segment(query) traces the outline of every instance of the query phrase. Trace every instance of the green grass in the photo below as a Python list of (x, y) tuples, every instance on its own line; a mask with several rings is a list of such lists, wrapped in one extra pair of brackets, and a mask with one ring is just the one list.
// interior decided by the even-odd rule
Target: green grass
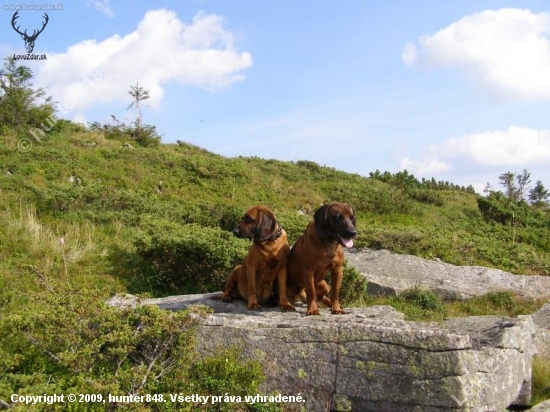
[[(446, 318), (486, 315), (494, 315), (515, 317), (519, 315), (528, 315), (540, 309), (546, 302), (541, 299), (527, 299), (519, 298), (508, 292), (491, 292), (482, 296), (462, 301), (443, 301), (431, 291), (415, 288), (403, 291), (399, 296), (364, 296), (358, 297), (355, 293), (351, 295), (344, 293), (343, 302), (345, 306), (354, 307), (385, 305), (391, 306), (405, 315), (405, 319), (411, 321), (438, 322), (442, 321)], [(355, 291), (361, 286), (355, 283)], [(346, 298), (349, 296), (357, 299), (351, 300)], [(352, 280), (347, 283), (353, 284)]]
[(547, 399), (550, 399), (550, 358), (535, 356), (533, 360), (532, 385), (532, 398), (531, 405), (535, 405)]
[[(125, 148), (122, 141), (106, 139), (102, 134), (66, 124), (24, 153), (16, 147), (21, 135), (3, 127), (0, 139), (0, 313), (36, 315), (46, 304), (42, 297), (61, 287), (100, 301), (120, 292), (153, 296), (219, 289), (219, 284), (246, 251), (248, 244), (232, 237), (229, 231), (245, 210), (256, 204), (264, 204), (272, 209), (287, 232), (291, 244), (300, 236), (318, 206), (323, 202), (340, 201), (350, 203), (357, 211), (358, 247), (382, 248), (428, 258), (436, 257), (450, 263), (493, 267), (519, 274), (548, 275), (550, 271), (550, 218), (548, 210), (537, 211), (518, 206), (514, 225), (490, 218), (506, 216), (510, 212), (493, 198), (479, 209), (478, 198), (470, 191), (443, 184), (439, 189), (418, 185), (410, 175), (387, 181), (346, 173), (305, 160), (294, 162), (239, 157), (225, 158), (184, 142), (152, 148)], [(521, 301), (510, 295), (492, 295), (464, 302), (442, 303), (428, 293), (416, 290), (398, 297), (365, 297), (365, 283), (348, 267), (342, 290), (344, 304), (349, 306), (389, 304), (404, 312), (409, 320), (440, 320), (446, 317), (491, 314), (514, 316), (534, 311), (542, 302)], [(44, 354), (24, 340), (13, 344), (4, 340), (2, 350), (13, 357), (24, 349), (44, 363)], [(9, 366), (14, 374), (30, 377), (39, 372), (28, 363)], [(14, 387), (0, 383), (0, 400)], [(49, 313), (50, 319), (55, 322), (56, 313)]]

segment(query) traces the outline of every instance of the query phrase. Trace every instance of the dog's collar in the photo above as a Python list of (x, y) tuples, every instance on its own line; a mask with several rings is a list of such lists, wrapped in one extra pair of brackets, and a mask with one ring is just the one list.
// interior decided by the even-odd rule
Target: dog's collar
[(339, 245), (340, 244), (337, 233), (335, 231), (335, 236), (321, 237), (319, 236), (320, 239), (327, 242), (331, 243), (335, 245)]
[(278, 228), (276, 231), (267, 237), (265, 238), (259, 238), (258, 240), (262, 242), (268, 242), (276, 240), (282, 235), (283, 231), (283, 229), (281, 225), (277, 222)]

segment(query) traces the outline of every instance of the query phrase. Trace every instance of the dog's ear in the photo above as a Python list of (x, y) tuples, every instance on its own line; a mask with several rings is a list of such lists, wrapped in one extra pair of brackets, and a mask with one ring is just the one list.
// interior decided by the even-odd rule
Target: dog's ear
[(260, 239), (264, 239), (269, 237), (276, 229), (277, 221), (274, 214), (266, 210), (262, 210), (260, 214), (256, 230), (256, 237)]
[(314, 217), (315, 227), (317, 235), (321, 238), (326, 238), (329, 236), (327, 222), (327, 213), (330, 206), (329, 204), (326, 204), (321, 207), (315, 212)]
[(350, 208), (352, 215), (354, 218), (355, 220), (356, 218), (356, 212), (354, 208), (352, 206), (348, 205)]

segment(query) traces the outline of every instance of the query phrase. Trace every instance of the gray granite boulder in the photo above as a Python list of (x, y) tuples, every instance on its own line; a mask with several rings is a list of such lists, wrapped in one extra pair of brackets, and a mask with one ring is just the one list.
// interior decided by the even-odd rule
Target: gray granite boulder
[(246, 358), (260, 360), (266, 377), (261, 389), (267, 394), (294, 396), (298, 402), (286, 403), (291, 410), (316, 411), (450, 411), (501, 411), (510, 405), (527, 405), (530, 399), (531, 362), (533, 350), (533, 325), (531, 317), (508, 318), (489, 316), (449, 319), (439, 323), (406, 322), (403, 315), (391, 307), (352, 308), (347, 315), (331, 315), (329, 309), (322, 310), (321, 316), (305, 316), (305, 307), (299, 304), (295, 313), (281, 313), (277, 307), (265, 309), (259, 312), (248, 311), (244, 302), (225, 303), (211, 298), (220, 294), (201, 295), (176, 296), (160, 299), (138, 299), (132, 296), (118, 296), (110, 300), (111, 305), (121, 306), (141, 304), (155, 304), (164, 309), (179, 310), (194, 304), (205, 304), (215, 309), (197, 329), (197, 350), (204, 355), (212, 354), (219, 348), (234, 346), (241, 348)]
[(372, 295), (391, 295), (398, 294), (407, 289), (418, 287), (432, 291), (444, 300), (463, 300), (497, 291), (510, 291), (520, 297), (529, 298), (550, 298), (550, 276), (534, 276), (516, 275), (500, 270), (477, 266), (457, 266), (434, 260), (428, 260), (413, 256), (396, 254), (386, 250), (372, 250), (368, 249), (356, 250), (346, 250), (346, 258), (351, 266), (356, 267), (368, 280), (368, 293)]
[(536, 312), (531, 315), (532, 317), (535, 328), (534, 345), (535, 343), (535, 353), (539, 356), (543, 357), (550, 358), (550, 302), (549, 302)]

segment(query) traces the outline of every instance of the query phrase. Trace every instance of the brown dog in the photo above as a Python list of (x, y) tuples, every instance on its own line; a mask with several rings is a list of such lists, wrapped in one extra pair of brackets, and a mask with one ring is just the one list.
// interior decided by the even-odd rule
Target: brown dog
[[(315, 298), (320, 298), (330, 307), (333, 314), (345, 314), (339, 302), (339, 295), (343, 274), (343, 267), (344, 255), (342, 246), (353, 247), (353, 239), (357, 234), (355, 226), (355, 213), (350, 205), (335, 202), (321, 206), (314, 214), (314, 221), (308, 225), (303, 235), (299, 238), (291, 249), (288, 262), (287, 295), (291, 302), (304, 299), (304, 288), (307, 301), (307, 315), (320, 315)], [(332, 276), (332, 300), (326, 296), (330, 289), (324, 278), (329, 271)]]
[[(265, 303), (273, 294), (275, 279), (277, 279), (279, 290), (286, 290), (287, 262), (290, 249), (288, 244), (286, 232), (279, 224), (273, 212), (265, 206), (254, 206), (247, 211), (233, 231), (234, 235), (240, 238), (248, 238), (253, 239), (253, 243), (244, 261), (233, 269), (226, 284), (225, 290), (222, 296), (222, 300), (229, 301), (233, 298), (240, 298), (248, 302), (248, 309), (260, 309), (260, 303)], [(279, 299), (281, 311), (295, 311), (294, 306), (289, 303), (283, 293)]]

